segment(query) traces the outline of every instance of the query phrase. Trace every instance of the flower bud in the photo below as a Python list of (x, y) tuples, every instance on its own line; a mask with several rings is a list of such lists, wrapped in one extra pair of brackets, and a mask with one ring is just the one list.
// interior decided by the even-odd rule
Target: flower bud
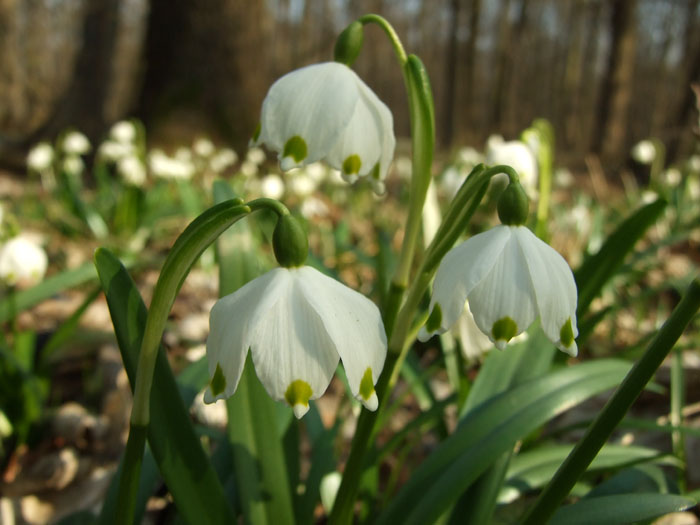
[(279, 264), (283, 267), (289, 268), (302, 266), (307, 257), (308, 249), (308, 240), (305, 232), (297, 220), (289, 214), (285, 214), (280, 216), (273, 233), (273, 248), (275, 256)]
[(522, 186), (519, 182), (513, 182), (511, 181), (505, 189), (499, 198), (497, 206), (498, 215), (502, 224), (507, 225), (515, 226), (524, 224), (527, 220), (529, 205), (529, 200)]
[(357, 58), (361, 50), (363, 42), (363, 25), (358, 20), (350, 24), (338, 37), (334, 49), (334, 60), (350, 67)]

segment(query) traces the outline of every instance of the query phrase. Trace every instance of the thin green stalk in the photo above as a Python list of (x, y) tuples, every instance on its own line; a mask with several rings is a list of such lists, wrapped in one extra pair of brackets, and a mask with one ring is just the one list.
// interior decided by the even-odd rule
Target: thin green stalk
[(133, 522), (144, 450), (147, 434), (147, 425), (138, 425), (132, 423), (130, 427), (124, 458), (124, 467), (121, 473), (119, 481), (118, 498), (119, 504), (117, 507), (115, 521), (117, 525), (129, 525)]
[(664, 324), (641, 358), (629, 373), (572, 451), (545, 488), (523, 521), (523, 525), (536, 525), (547, 523), (615, 429), (645, 386), (649, 382), (684, 330), (700, 307), (700, 281), (695, 278), (681, 301)]
[(670, 422), (672, 426), (677, 427), (671, 434), (672, 446), (674, 456), (680, 460), (682, 466), (678, 470), (678, 484), (681, 492), (685, 492), (686, 484), (685, 476), (686, 472), (686, 465), (685, 442), (683, 433), (679, 429), (682, 424), (682, 414), (685, 403), (685, 384), (684, 371), (682, 357), (682, 351), (678, 349), (672, 353), (671, 374), (671, 401)]

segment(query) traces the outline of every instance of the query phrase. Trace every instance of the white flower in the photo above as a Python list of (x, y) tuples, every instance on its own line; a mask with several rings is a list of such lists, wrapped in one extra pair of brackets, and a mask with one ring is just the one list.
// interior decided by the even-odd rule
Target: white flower
[(315, 217), (325, 217), (329, 215), (330, 210), (324, 201), (314, 196), (310, 196), (303, 201), (300, 208), (301, 215), (308, 220), (310, 220)]
[(695, 154), (697, 155), (692, 155), (688, 160), (688, 169), (693, 172), (700, 173), (700, 155)]
[(134, 151), (134, 147), (131, 143), (112, 140), (107, 140), (100, 145), (98, 149), (98, 157), (107, 162), (116, 162), (125, 157), (132, 155)]
[(277, 400), (286, 400), (298, 418), (307, 413), (309, 400), (319, 398), (326, 389), (339, 362), (342, 358), (351, 392), (370, 410), (376, 410), (378, 402), (374, 386), (382, 370), (386, 354), (386, 337), (378, 309), (369, 299), (309, 266), (294, 268), (277, 268), (250, 282), (234, 293), (219, 300), (212, 309), (210, 317), (210, 334), (207, 340), (207, 351), (211, 381), (204, 400), (209, 402), (232, 395), (237, 387), (249, 348), (258, 377), (270, 395)]
[(90, 142), (85, 135), (77, 131), (70, 131), (64, 137), (62, 143), (62, 148), (65, 153), (71, 155), (83, 155), (88, 153), (91, 148)]
[(112, 126), (109, 133), (110, 138), (117, 142), (124, 143), (132, 143), (136, 137), (136, 129), (133, 123), (129, 121), (119, 121)]
[(252, 177), (258, 173), (258, 165), (248, 160), (244, 160), (241, 164), (240, 170), (241, 174), (247, 177)]
[(67, 173), (73, 175), (81, 175), (85, 168), (85, 165), (81, 157), (73, 155), (69, 155), (63, 159), (62, 166), (63, 170)]
[(34, 171), (39, 172), (49, 169), (52, 164), (54, 156), (54, 151), (52, 146), (46, 142), (41, 142), (33, 147), (29, 152), (27, 158), (27, 165), (29, 169)]
[(468, 361), (473, 361), (479, 358), (493, 347), (493, 344), (489, 337), (482, 332), (476, 324), (467, 300), (463, 311), (459, 317), (455, 326), (455, 330), (460, 341), (463, 354)]
[(238, 157), (235, 151), (230, 148), (222, 148), (212, 156), (209, 162), (210, 167), (214, 172), (220, 173), (236, 163)]
[(471, 169), (478, 164), (484, 162), (484, 156), (478, 151), (472, 147), (464, 147), (457, 151), (456, 158), (457, 162), (461, 163), (467, 168)]
[(245, 160), (258, 166), (264, 163), (266, 159), (266, 155), (263, 149), (256, 147), (251, 147), (247, 152)]
[(120, 159), (117, 163), (117, 171), (123, 178), (126, 183), (139, 187), (143, 186), (146, 180), (146, 169), (141, 159), (135, 156), (127, 156)]
[(307, 165), (304, 170), (307, 175), (317, 184), (319, 184), (326, 178), (328, 174), (328, 170), (323, 164), (319, 162), (315, 162)]
[(213, 143), (209, 139), (205, 138), (200, 138), (195, 141), (193, 145), (193, 149), (196, 154), (201, 157), (208, 157), (212, 155), (215, 151), (215, 147)]
[[(512, 167), (518, 174), (522, 185), (529, 196), (537, 195), (538, 173), (537, 162), (535, 156), (527, 145), (519, 140), (511, 141), (504, 141), (502, 136), (497, 135), (492, 135), (488, 140), (487, 144), (486, 161), (487, 165), (507, 165)], [(506, 178), (505, 174), (501, 174), (496, 177)]]
[(270, 89), (263, 104), (261, 122), (258, 136), (254, 137), (255, 144), (263, 143), (278, 153), (281, 167), (284, 171), (320, 160), (324, 160), (333, 167), (342, 171), (350, 180), (369, 175), (373, 184), (384, 180), (394, 152), (395, 144), (392, 114), (388, 108), (348, 66), (334, 61), (308, 66), (287, 74), (275, 82)]
[(662, 176), (665, 180), (666, 184), (670, 186), (675, 186), (679, 185), (682, 180), (682, 175), (679, 169), (675, 168), (669, 168), (663, 172)]
[(473, 237), (448, 252), (437, 271), (431, 303), (431, 315), (419, 336), (424, 341), (434, 332), (442, 333), (455, 324), (468, 298), (477, 325), (494, 343), (498, 348), (503, 349), (508, 341), (525, 330), (539, 315), (545, 335), (562, 350), (572, 355), (578, 354), (575, 338), (578, 334), (576, 323), (577, 290), (572, 273), (564, 258), (524, 226), (508, 226), (502, 225)]
[(272, 199), (280, 199), (284, 193), (285, 190), (284, 183), (279, 175), (273, 174), (268, 174), (261, 180), (261, 192), (264, 197)]
[(312, 194), (316, 189), (316, 183), (302, 170), (297, 171), (299, 172), (293, 174), (287, 179), (291, 192), (299, 197), (306, 197)]
[(195, 169), (194, 165), (187, 160), (169, 157), (161, 150), (155, 149), (149, 152), (148, 159), (148, 166), (155, 176), (166, 179), (177, 180), (185, 180), (190, 179), (194, 175)]
[(41, 281), (45, 274), (48, 262), (46, 253), (38, 244), (23, 236), (19, 236), (11, 239), (0, 248), (0, 280), (11, 286), (17, 285), (23, 287), (31, 286)]
[(656, 148), (654, 144), (651, 140), (642, 140), (635, 145), (632, 149), (631, 154), (633, 159), (638, 162), (642, 164), (651, 164), (654, 160), (656, 156)]

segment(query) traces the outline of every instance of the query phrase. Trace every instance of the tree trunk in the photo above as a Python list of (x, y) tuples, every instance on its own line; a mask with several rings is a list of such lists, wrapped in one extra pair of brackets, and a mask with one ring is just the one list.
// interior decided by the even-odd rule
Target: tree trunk
[(442, 145), (446, 148), (453, 144), (454, 136), (455, 99), (458, 59), (458, 36), (459, 24), (460, 4), (460, 0), (451, 0), (449, 8), (450, 16), (449, 36), (447, 54), (446, 54), (444, 95), (443, 100), (443, 120)]
[(636, 41), (636, 27), (635, 12), (636, 0), (614, 0), (610, 25), (611, 43), (609, 58), (598, 105), (597, 120), (594, 130), (593, 151), (614, 164), (620, 162), (627, 153), (627, 117), (632, 94)]
[[(476, 48), (476, 43), (478, 38), (481, 10), (481, 0), (471, 0), (470, 4), (469, 23), (469, 33), (464, 52), (464, 69), (465, 73), (464, 80), (464, 101), (463, 108), (464, 120), (471, 129), (475, 115), (473, 110), (474, 106), (475, 90)], [(478, 137), (482, 139), (485, 137)]]

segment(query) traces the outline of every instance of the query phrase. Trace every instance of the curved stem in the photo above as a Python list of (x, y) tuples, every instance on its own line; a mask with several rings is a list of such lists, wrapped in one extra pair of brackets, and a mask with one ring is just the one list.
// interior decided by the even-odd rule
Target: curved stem
[(364, 25), (371, 23), (374, 23), (383, 29), (393, 46), (398, 59), (401, 65), (403, 66), (407, 60), (407, 55), (398, 36), (393, 28), (386, 19), (379, 15), (375, 14), (368, 14), (359, 18), (358, 21)]

